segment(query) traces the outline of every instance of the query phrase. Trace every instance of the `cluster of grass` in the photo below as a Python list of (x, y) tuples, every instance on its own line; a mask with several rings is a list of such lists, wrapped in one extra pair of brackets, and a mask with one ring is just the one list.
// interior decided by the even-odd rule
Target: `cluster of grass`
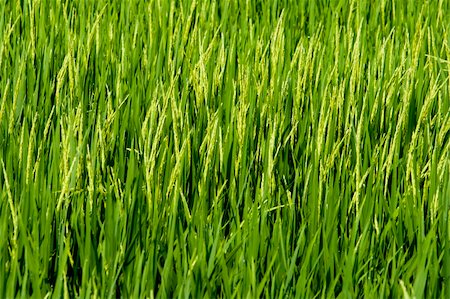
[(398, 0), (369, 1), (247, 0), (171, 0), (131, 1), (0, 0), (0, 297), (92, 297), (296, 297), (450, 297), (450, 1)]

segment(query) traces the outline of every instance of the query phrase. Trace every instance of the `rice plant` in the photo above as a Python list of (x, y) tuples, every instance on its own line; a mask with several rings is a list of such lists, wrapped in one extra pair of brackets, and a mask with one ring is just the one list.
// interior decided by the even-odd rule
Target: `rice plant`
[(296, 0), (128, 0), (8, 0), (0, 2), (0, 297), (199, 298), (335, 298), (423, 298), (450, 298), (450, 1), (442, 0), (325, 0), (318, 1)]

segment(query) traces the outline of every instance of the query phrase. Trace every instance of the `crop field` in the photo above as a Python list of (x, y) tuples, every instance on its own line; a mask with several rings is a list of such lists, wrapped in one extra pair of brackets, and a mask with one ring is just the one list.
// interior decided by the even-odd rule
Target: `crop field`
[(0, 2), (0, 298), (384, 298), (450, 298), (450, 1), (446, 0), (109, 0), (4, 0)]

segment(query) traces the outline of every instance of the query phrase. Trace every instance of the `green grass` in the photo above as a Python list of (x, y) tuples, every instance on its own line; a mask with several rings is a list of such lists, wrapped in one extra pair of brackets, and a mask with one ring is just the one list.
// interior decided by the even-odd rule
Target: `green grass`
[(450, 298), (450, 0), (317, 1), (297, 0), (171, 0), (131, 1), (0, 0), (0, 298), (65, 297), (255, 298), (402, 297)]

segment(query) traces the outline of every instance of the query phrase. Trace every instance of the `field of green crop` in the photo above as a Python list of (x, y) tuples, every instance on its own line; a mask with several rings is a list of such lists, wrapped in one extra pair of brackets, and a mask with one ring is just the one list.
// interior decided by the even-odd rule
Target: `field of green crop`
[(72, 298), (76, 297), (171, 298), (290, 298), (374, 298), (450, 298), (450, 1), (446, 0), (110, 0), (0, 0), (0, 298)]

